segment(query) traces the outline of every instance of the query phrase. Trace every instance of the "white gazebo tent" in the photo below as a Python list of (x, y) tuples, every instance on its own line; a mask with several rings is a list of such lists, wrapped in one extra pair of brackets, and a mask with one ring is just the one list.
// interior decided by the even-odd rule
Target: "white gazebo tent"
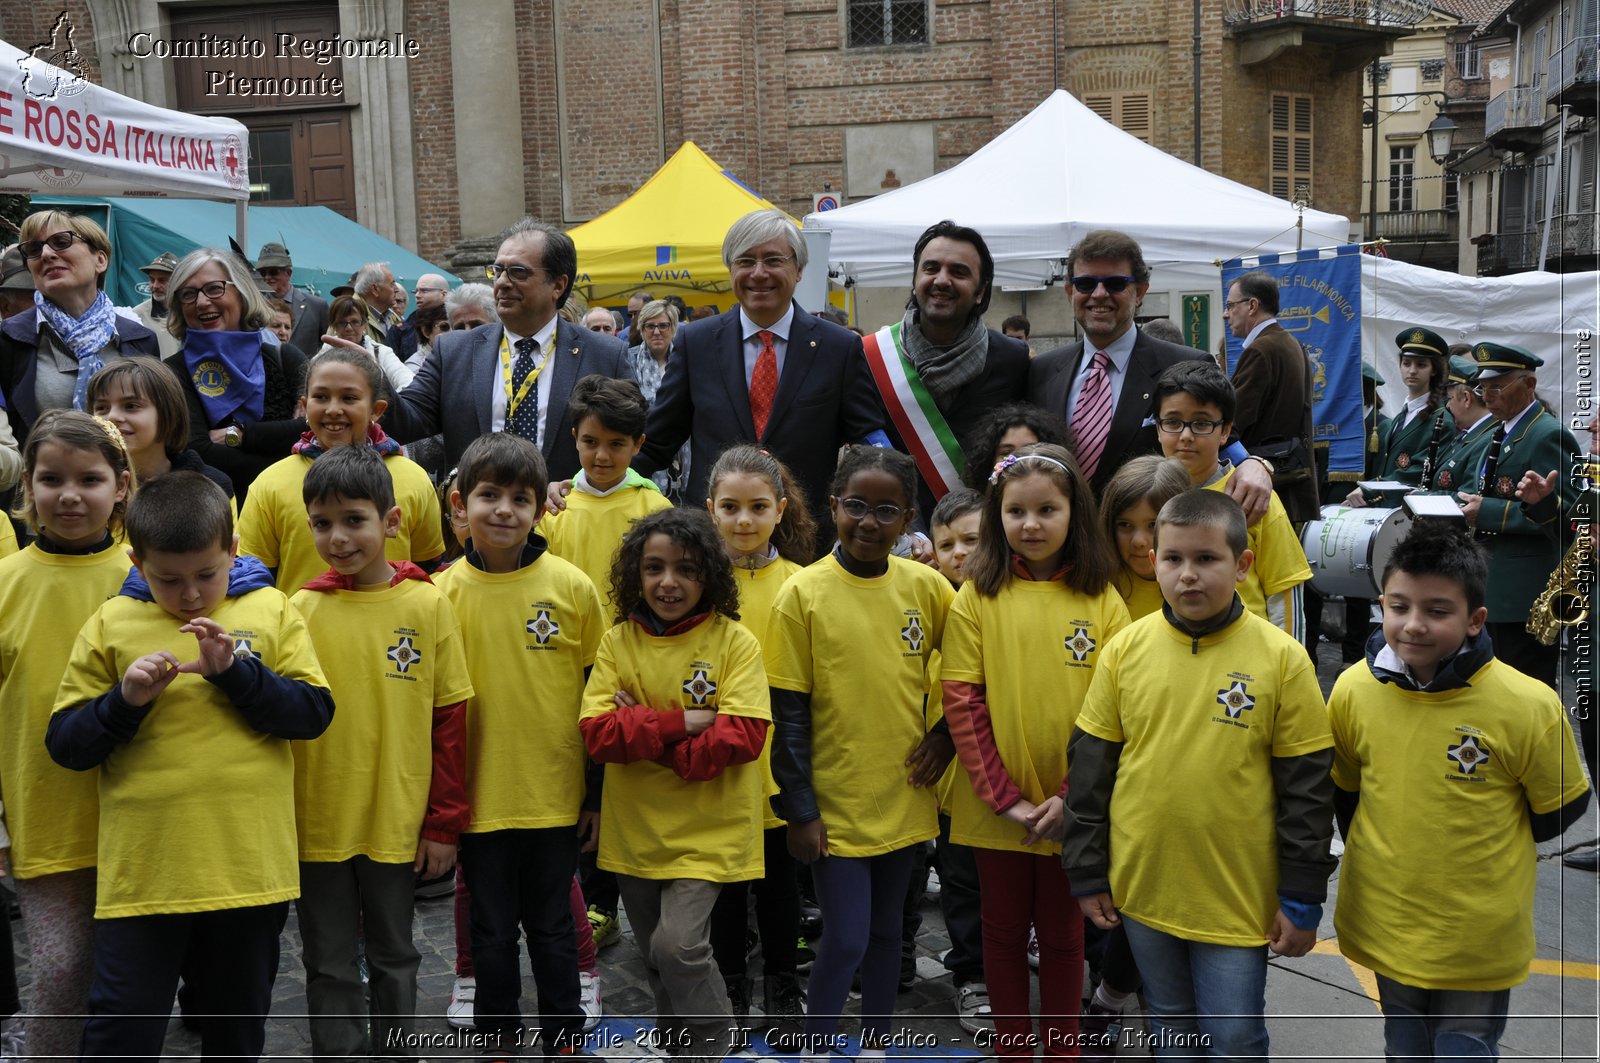
[(78, 195), (207, 198), (234, 201), (239, 246), (247, 247), (246, 208), (249, 199), (248, 130), (232, 119), (191, 115), (150, 105), (115, 93), (49, 61), (73, 63), (70, 45), (47, 56), (32, 55), (0, 40), (0, 191), (25, 193), (48, 192)]
[[(1034, 289), (1061, 278), (1066, 252), (1088, 231), (1105, 228), (1119, 229), (1138, 240), (1149, 265), (1202, 264), (1246, 254), (1295, 250), (1301, 237), (1294, 205), (1188, 164), (1118, 129), (1059, 88), (1026, 116), (955, 167), (910, 185), (840, 209), (807, 215), (805, 228), (829, 233), (828, 263), (838, 276), (864, 286), (904, 286), (911, 280), (911, 255), (916, 239), (933, 221), (950, 217), (983, 233), (995, 260), (998, 286)], [(1350, 224), (1345, 217), (1307, 209), (1304, 218), (1304, 247), (1347, 243)]]

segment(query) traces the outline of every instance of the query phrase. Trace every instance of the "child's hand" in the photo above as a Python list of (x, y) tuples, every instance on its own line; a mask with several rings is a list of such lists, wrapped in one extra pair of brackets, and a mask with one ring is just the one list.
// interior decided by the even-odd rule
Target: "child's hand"
[(1031, 834), (1033, 826), (1032, 817), (1037, 807), (1023, 797), (1001, 814), (1003, 817), (1021, 826)]
[(1316, 929), (1302, 930), (1296, 927), (1280, 909), (1275, 913), (1273, 925), (1268, 937), (1268, 945), (1272, 952), (1283, 957), (1292, 958), (1306, 955), (1316, 943)]
[(905, 760), (905, 765), (912, 769), (907, 782), (913, 787), (926, 787), (937, 783), (953, 758), (955, 751), (952, 738), (940, 732), (929, 732)]
[(717, 714), (715, 709), (685, 709), (684, 713), (686, 733), (691, 737), (697, 736), (712, 726)]
[(424, 879), (435, 879), (443, 876), (455, 867), (458, 847), (452, 844), (441, 843), (424, 838), (419, 841), (413, 870), (420, 873)]
[(577, 826), (577, 834), (581, 843), (580, 852), (591, 852), (597, 850), (601, 816), (598, 811), (586, 811), (580, 811)]
[[(140, 657), (129, 666), (121, 682), (121, 692), (125, 701), (136, 707), (148, 705), (158, 697), (185, 668), (173, 653), (163, 650)], [(197, 670), (192, 665), (189, 670)]]
[(792, 857), (801, 863), (809, 865), (820, 859), (829, 855), (826, 826), (820, 817), (809, 822), (798, 824), (791, 823), (788, 827), (787, 840), (788, 848)]
[(1028, 835), (1024, 838), (1024, 845), (1032, 845), (1042, 841), (1060, 841), (1064, 828), (1064, 818), (1063, 801), (1059, 796), (1052, 796), (1034, 808), (1033, 812), (1026, 817), (1023, 824), (1030, 827)]
[(617, 690), (614, 695), (614, 705), (618, 708), (628, 708), (635, 707), (639, 704), (627, 690)]
[(1095, 926), (1103, 930), (1109, 930), (1120, 923), (1120, 917), (1113, 904), (1110, 893), (1101, 893), (1077, 898), (1081, 910), (1084, 916), (1092, 921)]
[(180, 632), (193, 634), (197, 638), (200, 654), (198, 660), (180, 665), (178, 671), (208, 676), (219, 674), (232, 666), (235, 661), (233, 641), (222, 625), (208, 618), (199, 617), (182, 626)]

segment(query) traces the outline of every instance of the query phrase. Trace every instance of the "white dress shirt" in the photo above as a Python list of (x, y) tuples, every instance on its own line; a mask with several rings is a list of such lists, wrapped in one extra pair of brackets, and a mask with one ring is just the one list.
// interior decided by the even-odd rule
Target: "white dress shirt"
[[(492, 386), (491, 431), (505, 431), (506, 411), (509, 400), (497, 348), (495, 356), (496, 363)], [(536, 438), (533, 442), (542, 450), (553, 372), (542, 371), (536, 381), (533, 396), (536, 402)], [(556, 334), (559, 315), (555, 315), (531, 337), (537, 345), (535, 368), (547, 363), (552, 352), (551, 348)], [(505, 340), (509, 345), (513, 368), (517, 356), (516, 345), (524, 337), (504, 328)]]

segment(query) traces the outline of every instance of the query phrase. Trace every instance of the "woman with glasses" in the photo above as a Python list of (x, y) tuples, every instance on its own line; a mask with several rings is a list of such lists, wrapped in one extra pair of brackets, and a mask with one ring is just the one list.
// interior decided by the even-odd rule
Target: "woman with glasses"
[(241, 505), (250, 484), (264, 468), (287, 455), (307, 425), (294, 411), (307, 357), (295, 345), (281, 342), (268, 328), (273, 318), (264, 296), (241, 259), (225, 249), (203, 248), (191, 252), (178, 263), (168, 282), (169, 313), (167, 327), (180, 344), (180, 351), (165, 361), (183, 382), (190, 411), (191, 447), (207, 465), (220, 469), (233, 480)]
[(106, 232), (91, 219), (55, 210), (31, 213), (21, 224), (19, 247), (34, 284), (33, 308), (6, 319), (0, 330), (0, 384), (15, 440), (22, 440), (43, 411), (60, 408), (86, 409), (87, 384), (92, 375), (107, 362), (140, 354), (159, 357), (159, 343), (154, 333), (134, 318), (117, 314), (103, 289), (112, 251)]
[(377, 362), (392, 393), (379, 396), (392, 403), (393, 396), (411, 382), (414, 372), (389, 346), (373, 341), (367, 330), (369, 311), (368, 303), (358, 295), (350, 294), (337, 297), (329, 307), (330, 334), (359, 345)]
[[(663, 377), (672, 344), (680, 319), (678, 308), (663, 298), (647, 302), (633, 318), (630, 335), (641, 341), (629, 348), (628, 353), (645, 399), (652, 403)], [(686, 441), (671, 465), (651, 475), (657, 486), (674, 504), (681, 502), (686, 473), (690, 466), (690, 445)]]

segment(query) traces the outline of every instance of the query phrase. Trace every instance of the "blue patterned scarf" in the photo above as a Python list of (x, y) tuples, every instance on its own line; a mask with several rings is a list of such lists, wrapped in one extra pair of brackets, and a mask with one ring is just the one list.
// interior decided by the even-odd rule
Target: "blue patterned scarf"
[(115, 310), (103, 291), (98, 292), (95, 300), (81, 316), (75, 317), (44, 297), (42, 293), (34, 291), (34, 303), (40, 315), (78, 360), (78, 372), (74, 389), (73, 407), (81, 411), (86, 408), (88, 381), (104, 364), (99, 355), (115, 334)]

